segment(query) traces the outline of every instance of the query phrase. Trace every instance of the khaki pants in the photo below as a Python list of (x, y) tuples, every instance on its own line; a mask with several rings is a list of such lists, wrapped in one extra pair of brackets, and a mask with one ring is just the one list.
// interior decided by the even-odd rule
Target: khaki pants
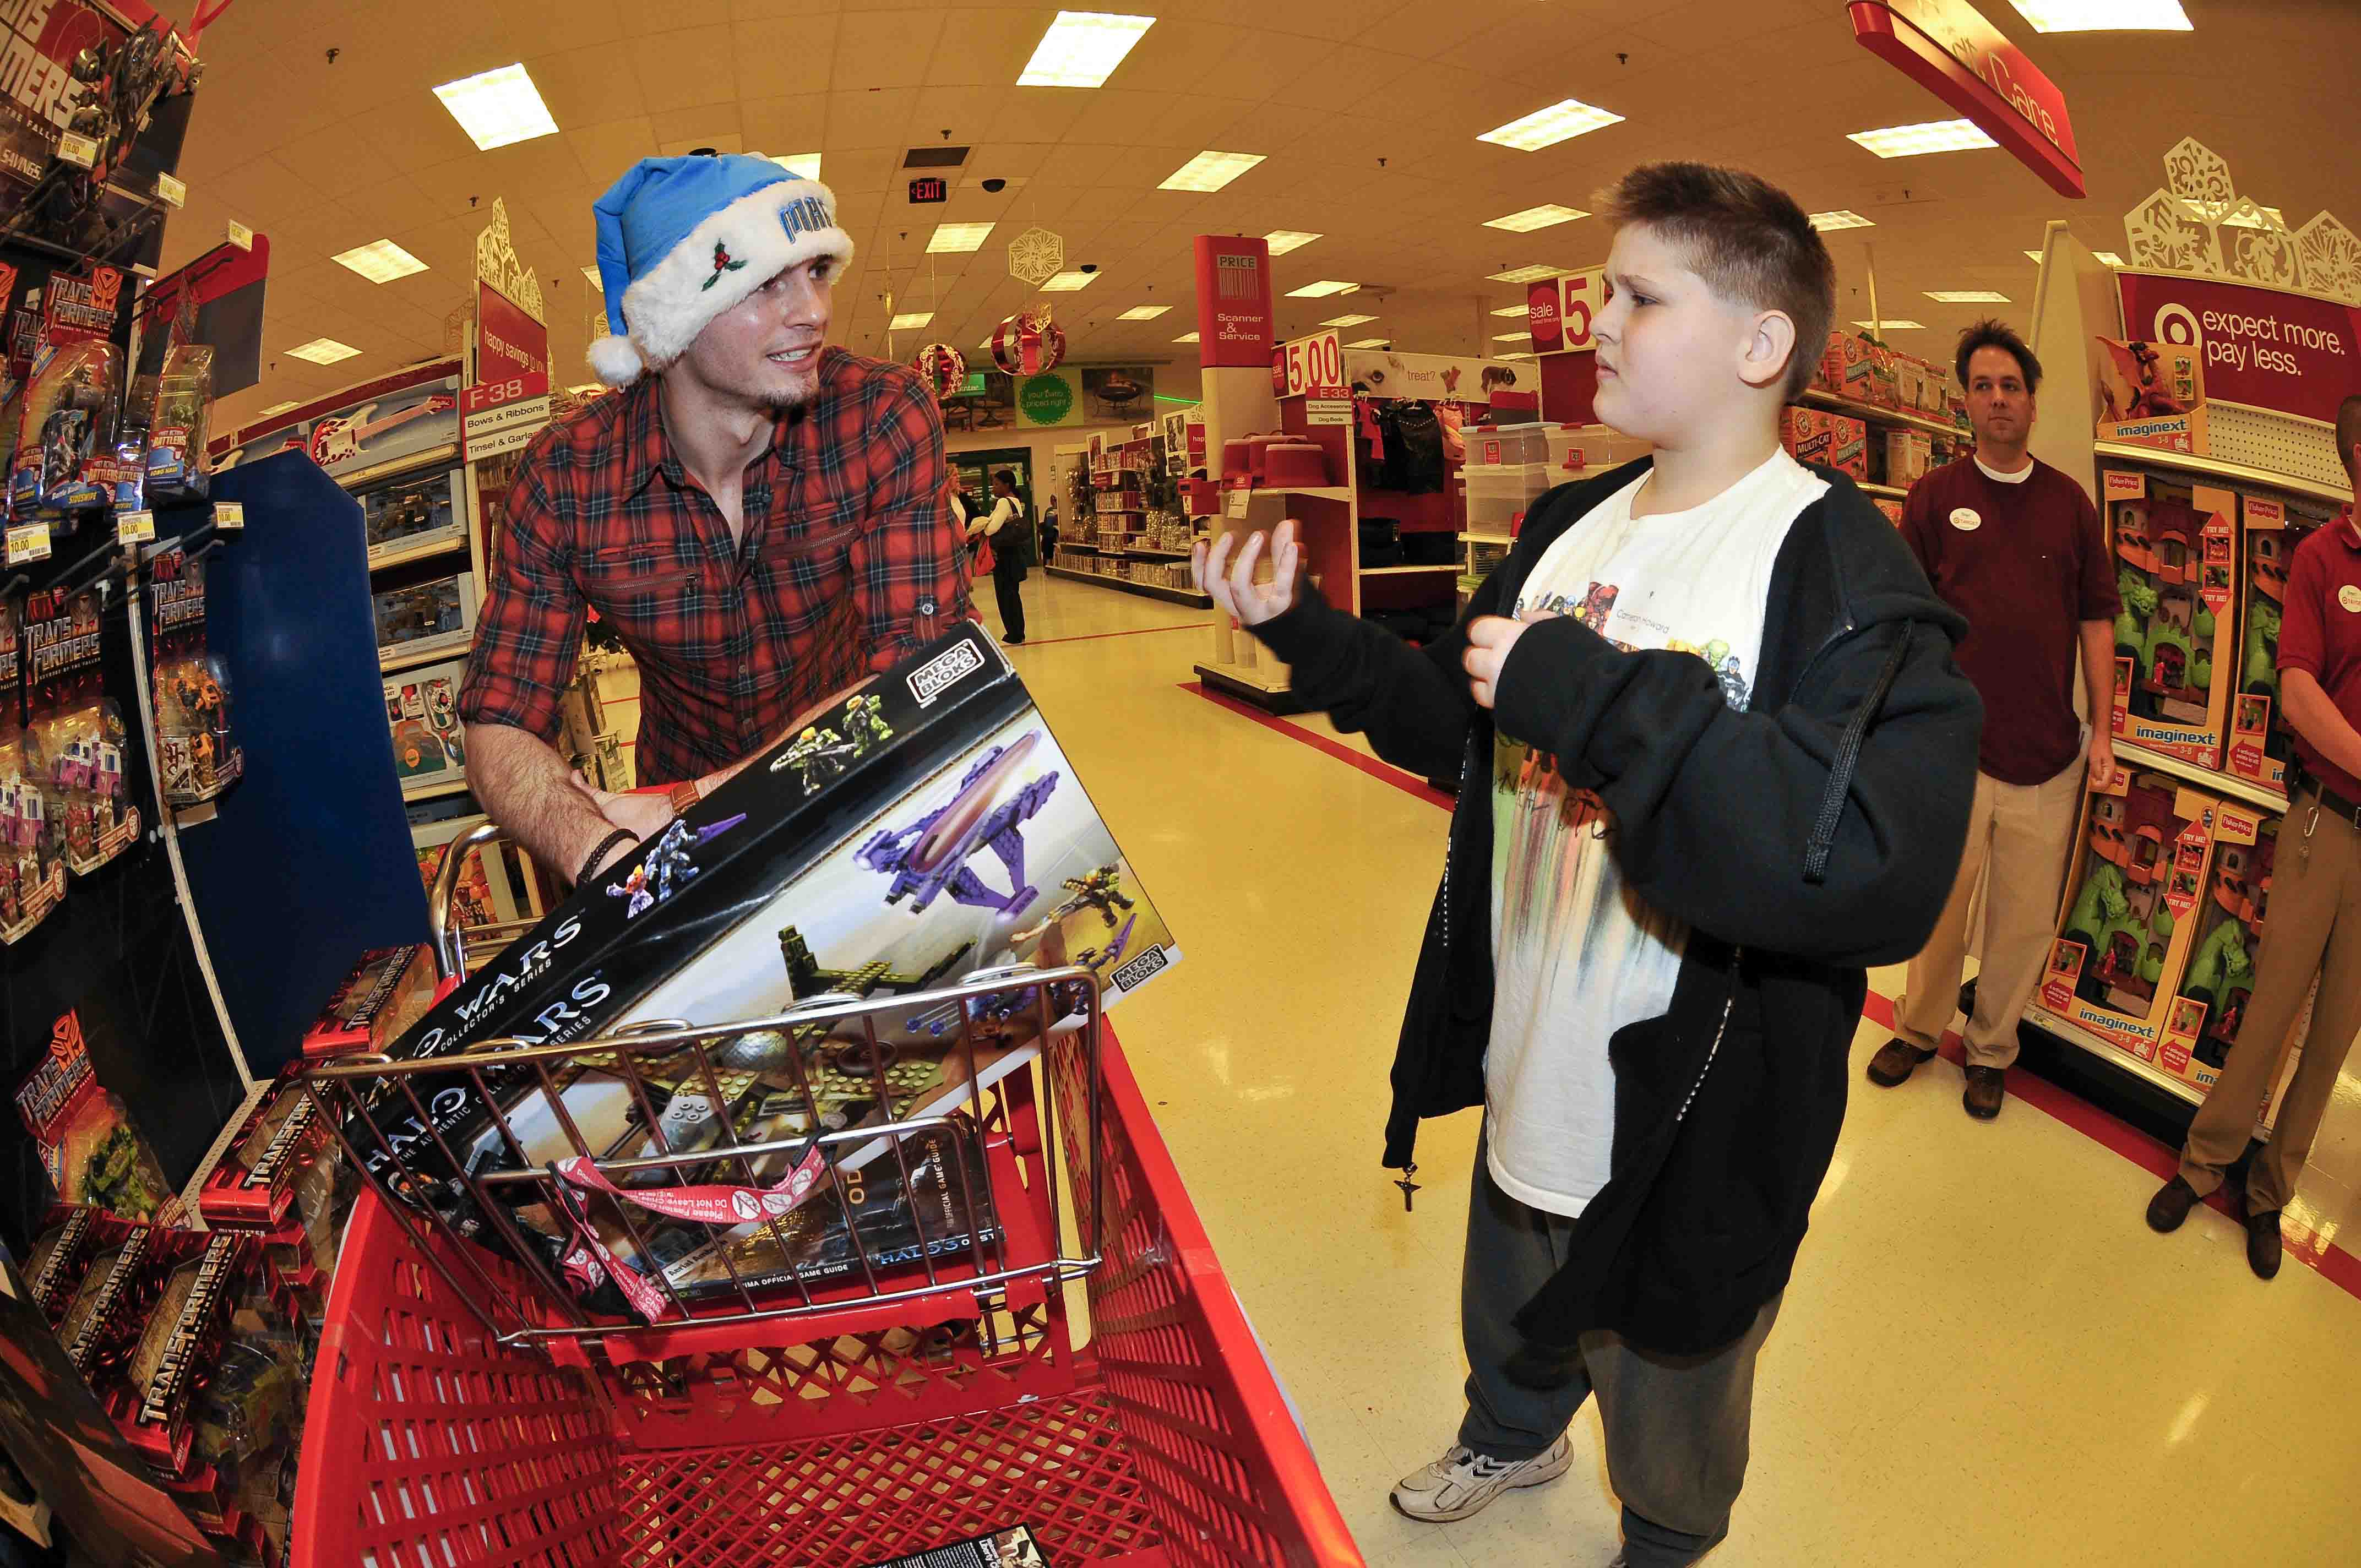
[(2080, 758), (2054, 778), (2036, 785), (2013, 785), (1979, 772), (1965, 850), (1951, 896), (1926, 946), (1908, 966), (1905, 994), (1895, 1006), (1896, 1034), (1923, 1050), (1936, 1048), (1955, 1013), (1967, 953), (1968, 918), (1979, 879), (1991, 868), (1984, 891), (1983, 928), (1974, 1013), (1963, 1036), (1968, 1064), (2005, 1069), (2018, 1056), (2017, 1025), (2050, 953), (2068, 850), (2080, 818), (2085, 768)]
[(2252, 1164), (2246, 1181), (2249, 1212), (2281, 1210), (2290, 1200), (2361, 1021), (2361, 835), (2351, 821), (2317, 810), (2317, 796), (2307, 794), (2287, 813), (2276, 855), (2265, 932), (2247, 1011), (2217, 1082), (2192, 1122), (2180, 1172), (2202, 1198), (2221, 1186), (2224, 1169), (2245, 1150), (2264, 1101), (2284, 1065), (2290, 1035), (2316, 972), (2321, 983), (2309, 1036), (2269, 1138)]

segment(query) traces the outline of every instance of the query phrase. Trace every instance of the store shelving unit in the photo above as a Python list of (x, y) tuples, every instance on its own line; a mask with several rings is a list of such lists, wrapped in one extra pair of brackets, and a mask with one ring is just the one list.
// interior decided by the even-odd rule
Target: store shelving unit
[[(1212, 609), (1213, 599), (1192, 587), (1144, 580), (1075, 565), (1074, 561), (1141, 562), (1161, 568), (1190, 559), (1189, 553), (1130, 542), (1152, 537), (1153, 530), (1127, 525), (1111, 534), (1098, 520), (1119, 516), (1128, 524), (1153, 515), (1155, 510), (1148, 505), (1148, 479), (1164, 463), (1163, 441), (1150, 423), (1137, 425), (1131, 437), (1104, 451), (1098, 459), (1084, 458), (1092, 488), (1091, 517), (1098, 543), (1060, 540), (1055, 561), (1042, 563), (1047, 576), (1106, 587), (1137, 596), (1199, 609)], [(1118, 496), (1118, 504), (1104, 505), (1102, 495)], [(1130, 482), (1133, 475), (1140, 477), (1137, 488)], [(1123, 543), (1104, 543), (1112, 536)]]
[(1213, 609), (1213, 600), (1207, 596), (1193, 589), (1184, 589), (1062, 567), (1043, 567), (1046, 576), (1065, 580), (1091, 584), (1138, 596), (1200, 609)]
[[(2091, 438), (2088, 426), (2056, 418), (2035, 430), (2034, 454), (2064, 471), (2086, 477), (2094, 499), (2104, 501), (2103, 471), (2141, 468), (2168, 482), (2209, 481), (2247, 493), (2329, 504), (2349, 501), (2350, 491), (2318, 476), (2333, 470), (2333, 443), (2323, 427), (2308, 433), (2303, 421), (2266, 411), (2229, 409), (2240, 423), (2268, 428), (2277, 439), (2268, 449), (2292, 457), (2307, 473), (2284, 472), (2232, 460)], [(2207, 1090), (2136, 1055), (2044, 1006), (2037, 995), (2026, 1013), (2026, 1062), (2165, 1141), (2178, 1142)], [(2031, 343), (2050, 370), (2042, 392), (2051, 410), (2095, 410), (2098, 405), (2087, 346), (2094, 337), (2125, 337), (2118, 276), (2055, 221), (2049, 227), (2035, 302)], [(2118, 763), (2157, 773), (2273, 818), (2288, 811), (2289, 802), (2280, 790), (2217, 768), (2199, 765), (2130, 741), (2114, 742)], [(2243, 538), (2237, 605), (2244, 615)], [(2267, 1122), (2257, 1120), (2257, 1135), (2268, 1133)]]
[(1957, 425), (1927, 413), (1862, 401), (1817, 388), (1806, 388), (1796, 400), (1807, 406), (1847, 415), (1880, 428), (1909, 429), (1949, 438), (1958, 438), (1961, 433)]

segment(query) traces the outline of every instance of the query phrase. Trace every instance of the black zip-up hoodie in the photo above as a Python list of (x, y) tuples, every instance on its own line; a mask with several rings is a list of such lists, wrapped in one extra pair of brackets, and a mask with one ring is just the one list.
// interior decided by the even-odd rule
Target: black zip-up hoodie
[[(1517, 1319), (1540, 1349), (1561, 1355), (1595, 1327), (1663, 1354), (1696, 1354), (1731, 1342), (1786, 1282), (1845, 1111), (1849, 1050), (1866, 991), (1864, 966), (1905, 961), (1924, 943), (1955, 882), (1973, 793), (1982, 704), (1951, 656), (1966, 623), (1938, 598), (1895, 531), (1842, 474), (1815, 466), (1831, 488), (1795, 519), (1774, 562), (1752, 706), (1730, 710), (1714, 672), (1690, 652), (1619, 651), (1571, 616), (1544, 620), (1526, 630), (1503, 669), (1496, 697), (1499, 728), (1554, 755), (1567, 787), (1594, 790), (1613, 815), (1612, 849), (1633, 892), (1691, 927), (1670, 1008), (1609, 1040), (1617, 1095), (1609, 1180), (1576, 1222), (1566, 1263)], [(1316, 593), (1252, 631), (1292, 669), (1294, 693), (1420, 776), (1461, 778), (1444, 874), (1417, 963), (1395, 1063), (1383, 1164), (1410, 1166), (1418, 1120), (1482, 1104), (1493, 992), (1489, 883), (1494, 717), (1474, 702), (1462, 663), (1469, 620), (1510, 610), (1531, 569), (1555, 539), (1650, 466), (1645, 459), (1542, 497), (1504, 564), (1483, 581), (1454, 632), (1422, 651), (1325, 604)]]

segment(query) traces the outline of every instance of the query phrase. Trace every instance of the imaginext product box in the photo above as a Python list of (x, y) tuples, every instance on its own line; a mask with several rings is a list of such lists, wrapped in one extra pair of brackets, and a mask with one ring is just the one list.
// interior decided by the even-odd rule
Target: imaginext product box
[(2224, 802), (2216, 811), (2215, 841), (2203, 897), (2193, 915), (2190, 960), (2175, 986), (2176, 997), (2167, 1019), (2157, 1065), (2183, 1081), (2210, 1091), (2237, 1038), (2252, 988), (2275, 859), (2279, 823), (2241, 802)]
[(1865, 483), (1868, 476), (1866, 423), (1850, 416), (1806, 407), (1789, 406), (1782, 410), (1782, 444), (1799, 463), (1826, 465)]
[(2158, 773), (2120, 770), (2111, 786), (2086, 797), (2073, 873), (2066, 889), (2059, 930), (2038, 994), (2045, 1009), (2147, 1062), (2154, 1063), (2190, 953), (2221, 804), (2216, 798)]
[(2243, 526), (2241, 539), (2246, 581), (2238, 629), (2238, 652), (2226, 771), (2285, 796), (2294, 756), (2292, 734), (2285, 721), (2277, 660), (2288, 577), (2295, 549), (2311, 532), (2333, 520), (2325, 504), (2310, 508), (2249, 493), (2242, 497)]
[(2202, 455), (2208, 453), (2201, 349), (2195, 345), (2093, 339), (2092, 369), (2094, 429), (2097, 440), (2155, 447), (2185, 455)]
[(2180, 487), (2136, 471), (2108, 468), (2101, 476), (2121, 608), (2115, 622), (2117, 668), (2112, 730), (2114, 737), (2208, 769), (2221, 767), (2236, 667), (2235, 576), (2237, 497), (2227, 489), (2209, 486)]

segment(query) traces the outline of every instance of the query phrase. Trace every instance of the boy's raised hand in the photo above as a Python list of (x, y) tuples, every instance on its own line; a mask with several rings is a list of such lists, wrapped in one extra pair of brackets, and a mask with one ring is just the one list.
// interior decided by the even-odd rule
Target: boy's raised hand
[[(1245, 626), (1256, 626), (1284, 613), (1294, 604), (1301, 560), (1295, 521), (1286, 519), (1269, 534), (1254, 532), (1230, 560), (1235, 535), (1225, 533), (1210, 542), (1196, 542), (1191, 554), (1192, 574), (1197, 588), (1213, 598), (1216, 606)], [(1274, 572), (1272, 581), (1257, 583), (1254, 579), (1255, 569), (1261, 558), (1268, 536)]]
[(1462, 663), (1471, 680), (1471, 693), (1478, 705), (1488, 709), (1494, 707), (1500, 674), (1516, 642), (1531, 623), (1494, 615), (1474, 619), (1468, 625), (1468, 647)]

